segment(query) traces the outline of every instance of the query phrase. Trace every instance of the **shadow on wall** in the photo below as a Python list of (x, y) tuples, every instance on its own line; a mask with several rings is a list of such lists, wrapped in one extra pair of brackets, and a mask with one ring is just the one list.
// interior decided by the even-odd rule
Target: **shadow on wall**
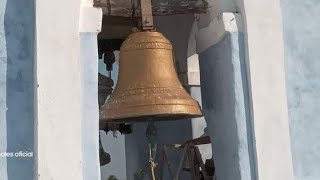
[(213, 157), (216, 165), (217, 178), (226, 180), (255, 179), (255, 165), (253, 155), (253, 146), (251, 122), (249, 110), (249, 100), (244, 51), (243, 47), (244, 41), (242, 33), (228, 33), (219, 43), (210, 47), (199, 55), (200, 63), (202, 102), (204, 112), (208, 127), (208, 132), (212, 140)]
[(4, 22), (4, 26), (6, 38), (7, 60), (7, 77), (6, 81), (7, 95), (6, 99), (7, 105), (6, 119), (7, 129), (7, 152), (13, 152), (13, 157), (7, 157), (7, 172), (9, 180), (33, 180), (34, 159), (32, 154), (27, 155), (33, 157), (20, 157), (27, 154), (15, 154), (21, 152), (33, 152), (34, 148), (34, 66), (34, 0), (26, 0), (22, 1), (18, 0), (8, 0), (5, 9)]

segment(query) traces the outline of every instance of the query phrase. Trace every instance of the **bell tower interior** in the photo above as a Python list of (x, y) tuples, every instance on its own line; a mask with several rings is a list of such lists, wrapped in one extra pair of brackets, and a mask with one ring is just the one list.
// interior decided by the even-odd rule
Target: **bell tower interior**
[[(147, 123), (140, 122), (117, 125), (111, 125), (100, 130), (101, 142), (105, 152), (110, 155), (111, 161), (101, 167), (101, 174), (103, 180), (113, 175), (120, 179), (138, 179), (149, 178), (148, 156), (148, 145), (145, 133), (147, 128)], [(195, 99), (201, 104), (201, 93), (198, 57), (192, 39), (192, 31), (196, 17), (192, 14), (160, 16), (154, 17), (154, 25), (157, 31), (161, 32), (172, 43), (175, 69), (178, 77), (185, 90)], [(129, 34), (136, 30), (134, 20), (130, 17), (115, 17), (104, 15), (102, 29), (98, 36), (99, 64), (99, 105), (102, 106), (105, 101), (109, 97), (108, 92), (110, 93), (117, 81), (119, 69), (119, 57), (120, 47)], [(196, 143), (203, 142), (203, 145), (197, 145), (203, 163), (208, 167), (214, 169), (211, 146), (209, 138), (205, 132), (206, 124), (204, 117), (199, 118), (189, 118), (184, 120), (172, 121), (156, 122), (158, 138), (157, 139), (159, 145), (166, 145), (183, 144), (190, 140), (200, 138)], [(171, 168), (163, 167), (163, 177), (166, 179), (175, 174), (181, 162), (184, 148), (168, 150), (168, 160), (170, 164)], [(180, 179), (190, 179), (190, 168), (188, 171), (186, 160), (184, 160), (180, 175)], [(161, 156), (160, 148), (158, 148), (157, 157), (159, 164), (163, 161)], [(110, 77), (114, 83), (110, 86), (107, 82)], [(112, 67), (107, 68), (111, 61)], [(161, 169), (160, 164), (156, 169)], [(108, 88), (112, 86), (112, 89)]]

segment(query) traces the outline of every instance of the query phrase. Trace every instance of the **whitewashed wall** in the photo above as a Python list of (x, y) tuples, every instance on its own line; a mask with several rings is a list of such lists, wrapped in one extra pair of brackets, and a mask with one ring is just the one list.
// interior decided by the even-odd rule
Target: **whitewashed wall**
[[(37, 114), (36, 126), (37, 132), (36, 136), (37, 144), (37, 179), (75, 179), (80, 180), (100, 178), (98, 160), (98, 119), (97, 78), (98, 70), (96, 40), (93, 35), (91, 39), (85, 35), (80, 36), (80, 32), (97, 34), (100, 29), (102, 14), (100, 10), (90, 7), (89, 1), (83, 2), (74, 0), (68, 1), (39, 1), (36, 1), (36, 65), (37, 69), (36, 73), (38, 86), (37, 91)], [(84, 48), (88, 46), (81, 45), (82, 49), (80, 52), (80, 42), (92, 44), (91, 48)], [(96, 95), (95, 99), (88, 98)], [(82, 59), (85, 58), (92, 58), (90, 64), (90, 59)], [(96, 85), (89, 86), (92, 82)]]

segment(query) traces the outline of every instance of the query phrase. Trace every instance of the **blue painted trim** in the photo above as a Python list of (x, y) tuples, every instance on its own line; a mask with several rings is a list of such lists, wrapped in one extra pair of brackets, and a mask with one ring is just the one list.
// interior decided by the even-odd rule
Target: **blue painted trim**
[[(1, 84), (0, 89), (5, 90), (6, 94), (1, 97), (1, 109), (4, 108), (1, 113), (2, 118), (6, 112), (5, 118), (0, 121), (6, 121), (6, 126), (1, 126), (0, 131), (6, 132), (6, 152), (12, 152), (14, 156), (16, 152), (23, 151), (34, 152), (34, 102), (34, 52), (34, 25), (35, 21), (34, 14), (34, 0), (28, 0), (21, 1), (17, 0), (10, 0), (8, 1), (1, 1), (0, 4), (4, 9), (0, 9), (0, 13), (2, 17), (0, 23), (0, 37), (1, 41), (0, 46), (1, 70), (0, 79)], [(6, 176), (2, 170), (0, 176), (12, 180), (22, 180), (20, 179), (32, 180), (34, 173), (34, 156), (32, 158), (26, 157), (8, 157)]]

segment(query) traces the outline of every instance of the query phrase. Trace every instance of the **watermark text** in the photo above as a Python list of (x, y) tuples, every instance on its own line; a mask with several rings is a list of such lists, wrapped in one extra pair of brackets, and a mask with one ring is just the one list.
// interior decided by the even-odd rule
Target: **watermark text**
[(33, 157), (33, 152), (25, 151), (20, 151), (16, 152), (0, 152), (0, 158), (8, 158), (12, 157), (25, 158), (29, 158)]

